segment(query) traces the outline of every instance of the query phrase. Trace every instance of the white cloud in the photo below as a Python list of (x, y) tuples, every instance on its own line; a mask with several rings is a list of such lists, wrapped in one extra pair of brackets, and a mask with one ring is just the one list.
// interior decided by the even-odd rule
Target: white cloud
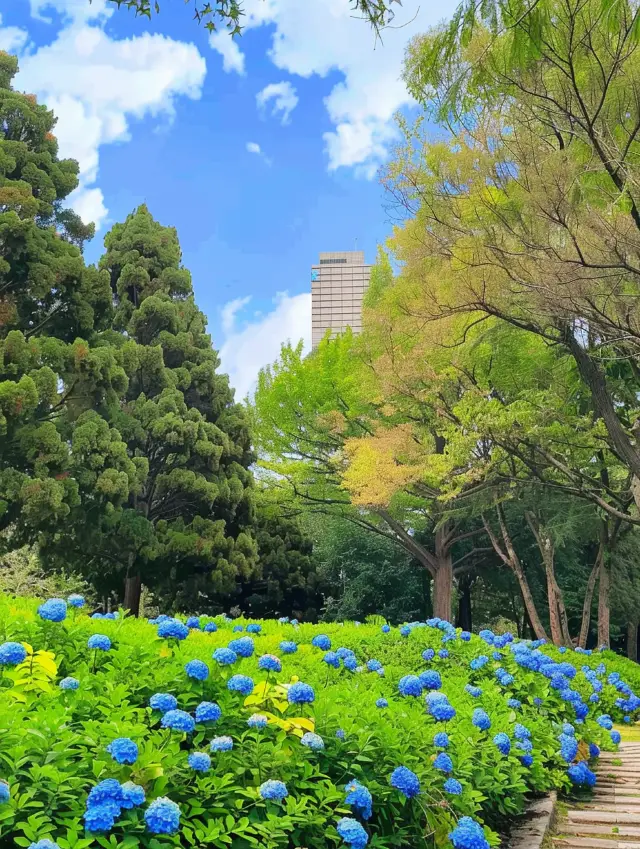
[(262, 155), (262, 151), (260, 145), (254, 142), (247, 142), (246, 146), (246, 150), (250, 153), (260, 155)]
[(232, 37), (229, 31), (223, 30), (217, 30), (211, 33), (209, 40), (210, 46), (222, 56), (224, 71), (228, 73), (234, 72), (244, 76), (245, 70), (245, 57), (240, 49), (238, 39)]
[(263, 25), (275, 25), (269, 56), (278, 68), (300, 77), (325, 76), (336, 70), (343, 75), (343, 80), (332, 88), (325, 100), (325, 105), (334, 129), (324, 135), (330, 169), (354, 166), (369, 177), (386, 157), (389, 146), (395, 136), (394, 113), (413, 102), (400, 78), (406, 44), (413, 35), (422, 32), (452, 13), (459, 0), (442, 0), (433, 4), (415, 0), (404, 0), (403, 6), (397, 8), (393, 27), (383, 30), (381, 40), (377, 39), (370, 26), (353, 15), (351, 4), (344, 0), (246, 0), (244, 25), (246, 29)]
[[(99, 228), (108, 214), (101, 189), (97, 185), (100, 146), (129, 140), (129, 120), (148, 116), (173, 118), (177, 97), (199, 98), (206, 71), (206, 63), (195, 46), (160, 35), (143, 34), (129, 39), (112, 39), (102, 28), (113, 10), (102, 0), (31, 0), (32, 14), (46, 20), (46, 12), (52, 9), (60, 13), (65, 23), (52, 42), (34, 51), (25, 50), (20, 59), (20, 71), (15, 82), (17, 88), (33, 93), (53, 111), (59, 120), (55, 129), (61, 156), (78, 159), (80, 169), (80, 185), (68, 201), (85, 221), (94, 221)], [(0, 29), (0, 41), (5, 38), (8, 28)]]
[[(311, 344), (311, 294), (307, 293), (291, 296), (286, 292), (276, 294), (272, 311), (260, 316), (256, 321), (250, 322), (237, 329), (234, 322), (226, 334), (220, 350), (221, 370), (229, 374), (231, 386), (236, 389), (236, 399), (241, 399), (254, 390), (260, 369), (276, 360), (280, 353), (281, 345), (288, 340), (294, 344), (303, 338), (305, 351), (309, 351)], [(243, 299), (246, 305), (250, 299)]]
[(237, 313), (250, 302), (252, 296), (247, 296), (232, 300), (226, 303), (221, 310), (221, 317), (222, 329), (225, 336), (231, 333), (234, 328)]
[(11, 26), (2, 27), (2, 16), (0, 13), (0, 50), (13, 53), (17, 52), (23, 48), (28, 38), (28, 33), (19, 27)]
[(283, 82), (269, 84), (256, 95), (256, 101), (259, 109), (264, 109), (273, 100), (272, 116), (281, 113), (281, 121), (283, 125), (288, 123), (290, 114), (297, 105), (299, 101), (295, 89), (289, 81), (281, 81)]

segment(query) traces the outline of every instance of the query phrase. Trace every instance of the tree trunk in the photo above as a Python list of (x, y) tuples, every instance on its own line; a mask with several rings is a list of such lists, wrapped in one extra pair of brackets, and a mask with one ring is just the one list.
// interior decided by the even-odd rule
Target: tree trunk
[(450, 531), (449, 522), (437, 528), (435, 534), (435, 552), (436, 566), (433, 584), (433, 609), (435, 617), (451, 622), (453, 621), (452, 612), (453, 577), (452, 556), (448, 540)]
[(123, 607), (136, 617), (139, 616), (141, 592), (141, 575), (129, 575), (125, 578), (124, 599)]
[(607, 558), (603, 558), (600, 574), (598, 604), (598, 646), (610, 647), (610, 605), (609, 600), (610, 576)]
[(548, 639), (546, 632), (539, 616), (527, 578), (518, 558), (517, 565), (512, 566), (519, 584), (528, 619), (536, 639)]
[(559, 586), (555, 577), (555, 569), (554, 572), (554, 578), (556, 599), (558, 606), (558, 610), (563, 644), (570, 647), (572, 644), (572, 640), (569, 627), (567, 614), (562, 591)]
[(571, 644), (571, 639), (569, 631), (567, 616), (562, 593), (555, 577), (554, 558), (555, 553), (552, 539), (533, 512), (526, 511), (525, 516), (535, 538), (543, 560), (547, 584), (547, 590), (551, 635), (553, 643), (558, 646)]
[(627, 655), (629, 659), (638, 662), (638, 631), (639, 627), (637, 621), (628, 623), (627, 629)]
[(600, 570), (604, 551), (602, 541), (599, 547), (597, 556), (586, 586), (580, 633), (578, 642), (578, 646), (582, 648), (586, 648), (590, 625), (591, 610), (596, 583)]
[(472, 615), (471, 592), (472, 582), (468, 577), (464, 577), (458, 581), (458, 609), (457, 626), (466, 631), (472, 631)]

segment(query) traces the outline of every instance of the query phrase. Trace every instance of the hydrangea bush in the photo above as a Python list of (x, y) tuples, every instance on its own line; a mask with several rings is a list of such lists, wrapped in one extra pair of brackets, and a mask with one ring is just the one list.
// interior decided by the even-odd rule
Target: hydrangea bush
[[(528, 794), (554, 789), (586, 793), (595, 781), (594, 761), (601, 749), (614, 750), (620, 738), (613, 724), (634, 721), (640, 713), (640, 669), (610, 652), (563, 651), (538, 642), (520, 642), (507, 635), (468, 635), (439, 620), (391, 626), (343, 624), (303, 625), (285, 620), (248, 623), (223, 617), (160, 617), (152, 623), (124, 617), (94, 621), (69, 599), (74, 615), (67, 616), (65, 600), (39, 601), (0, 599), (0, 844), (83, 849), (91, 846), (159, 849), (211, 845), (234, 849), (353, 846), (476, 849), (497, 845), (504, 825), (525, 808)], [(238, 626), (252, 636), (236, 637)]]

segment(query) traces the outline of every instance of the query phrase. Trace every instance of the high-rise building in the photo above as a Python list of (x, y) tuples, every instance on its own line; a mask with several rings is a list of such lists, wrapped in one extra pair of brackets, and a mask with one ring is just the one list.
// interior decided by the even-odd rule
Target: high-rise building
[(363, 295), (369, 283), (371, 266), (365, 264), (363, 251), (320, 253), (318, 264), (312, 266), (311, 278), (312, 294), (312, 347), (316, 347), (329, 329), (334, 333), (343, 332), (349, 326), (357, 334), (362, 328), (362, 303)]

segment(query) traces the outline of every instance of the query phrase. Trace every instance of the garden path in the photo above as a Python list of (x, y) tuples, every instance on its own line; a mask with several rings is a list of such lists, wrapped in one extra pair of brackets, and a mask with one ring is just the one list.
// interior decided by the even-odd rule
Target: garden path
[(601, 752), (596, 769), (598, 779), (590, 800), (569, 809), (559, 825), (560, 835), (552, 839), (556, 849), (640, 849), (640, 742), (622, 742), (618, 752)]

